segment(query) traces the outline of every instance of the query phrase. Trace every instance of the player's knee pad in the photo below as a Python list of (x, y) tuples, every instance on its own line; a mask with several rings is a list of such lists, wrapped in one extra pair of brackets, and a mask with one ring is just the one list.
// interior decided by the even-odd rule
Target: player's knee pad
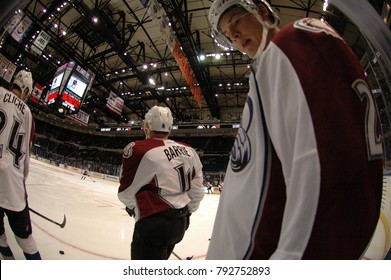
[(29, 254), (33, 254), (37, 252), (38, 251), (37, 248), (35, 241), (32, 236), (33, 235), (29, 235), (28, 238), (24, 239), (21, 238), (16, 236), (15, 237), (18, 244), (23, 251), (25, 253)]

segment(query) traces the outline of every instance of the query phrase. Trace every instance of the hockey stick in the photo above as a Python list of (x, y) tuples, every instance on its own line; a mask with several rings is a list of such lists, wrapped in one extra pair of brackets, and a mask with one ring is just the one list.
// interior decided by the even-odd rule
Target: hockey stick
[[(179, 256), (178, 256), (173, 250), (172, 254), (180, 260), (184, 260)], [(186, 257), (186, 260), (191, 260), (192, 259), (194, 255), (190, 257)]]
[(94, 181), (92, 182), (97, 182), (94, 180), (88, 175), (87, 177), (91, 179), (90, 180)]
[(29, 209), (30, 211), (43, 218), (57, 225), (61, 228), (64, 228), (66, 223), (66, 217), (64, 213), (64, 218), (62, 223), (61, 224), (45, 216), (34, 210), (30, 208)]
[(181, 256), (180, 258), (173, 250), (172, 254), (180, 260), (182, 260)]

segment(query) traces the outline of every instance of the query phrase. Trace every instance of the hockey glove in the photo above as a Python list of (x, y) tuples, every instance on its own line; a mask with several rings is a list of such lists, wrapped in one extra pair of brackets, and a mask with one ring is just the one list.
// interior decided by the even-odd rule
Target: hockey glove
[(127, 213), (128, 213), (130, 217), (134, 217), (135, 215), (134, 207), (133, 209), (131, 209), (127, 207), (125, 209)]

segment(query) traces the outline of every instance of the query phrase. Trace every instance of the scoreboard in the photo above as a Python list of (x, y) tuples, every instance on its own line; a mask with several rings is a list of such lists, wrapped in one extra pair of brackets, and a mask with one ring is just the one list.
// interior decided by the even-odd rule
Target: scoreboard
[(95, 76), (93, 73), (84, 69), (72, 61), (59, 67), (55, 74), (50, 88), (46, 96), (46, 103), (49, 108), (54, 110), (58, 114), (63, 116), (77, 114), (91, 86)]

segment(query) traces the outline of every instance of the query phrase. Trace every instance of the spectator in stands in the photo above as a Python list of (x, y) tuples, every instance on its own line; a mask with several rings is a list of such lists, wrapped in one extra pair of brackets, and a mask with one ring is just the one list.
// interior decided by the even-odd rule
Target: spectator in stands
[(41, 259), (41, 257), (32, 234), (32, 228), (27, 197), (26, 184), (29, 168), (29, 164), (32, 141), (34, 134), (34, 120), (29, 108), (24, 102), (32, 92), (32, 76), (30, 72), (22, 70), (15, 75), (11, 92), (0, 87), (0, 148), (0, 183), (0, 251), (4, 259), (15, 259), (12, 251), (8, 244), (4, 224), (4, 216), (7, 215), (9, 223), (18, 244), (23, 251), (24, 255), (28, 260)]
[(207, 259), (358, 259), (362, 257), (374, 232), (379, 218), (382, 190), (383, 153), (376, 104), (359, 60), (337, 32), (324, 21), (310, 18), (302, 19), (278, 29), (279, 17), (265, 0), (217, 0), (212, 3), (209, 14), (213, 37), (222, 47), (238, 49), (254, 59), (249, 82), (249, 91), (224, 181), (224, 191), (220, 199)]
[(154, 106), (148, 112), (145, 117), (144, 128), (146, 139), (132, 142), (125, 147), (123, 155), (118, 197), (125, 204), (127, 212), (136, 220), (131, 247), (131, 259), (168, 259), (177, 243), (181, 241), (190, 222), (190, 215), (197, 210), (204, 194), (202, 165), (196, 151), (187, 145), (168, 139), (173, 124), (173, 120), (170, 109), (164, 107)]

